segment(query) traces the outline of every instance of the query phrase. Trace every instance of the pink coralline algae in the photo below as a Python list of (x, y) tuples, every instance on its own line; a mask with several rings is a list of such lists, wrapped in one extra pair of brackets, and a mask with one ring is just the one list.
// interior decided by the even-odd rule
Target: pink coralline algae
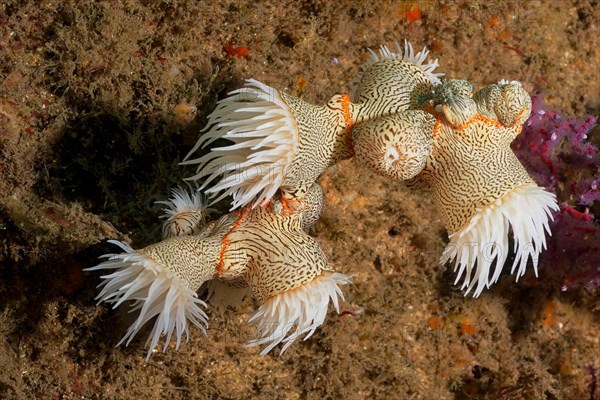
[(522, 132), (513, 143), (513, 149), (528, 171), (539, 184), (556, 193), (559, 200), (563, 202), (552, 226), (553, 235), (548, 244), (548, 252), (543, 256), (546, 260), (545, 265), (551, 266), (549, 272), (562, 275), (562, 291), (584, 286), (590, 290), (600, 286), (600, 225), (598, 220), (589, 210), (597, 206), (600, 199), (600, 154), (597, 148), (588, 141), (588, 135), (597, 123), (597, 117), (589, 116), (582, 120), (564, 117), (555, 109), (543, 103), (541, 96), (534, 96), (531, 117), (525, 124)]

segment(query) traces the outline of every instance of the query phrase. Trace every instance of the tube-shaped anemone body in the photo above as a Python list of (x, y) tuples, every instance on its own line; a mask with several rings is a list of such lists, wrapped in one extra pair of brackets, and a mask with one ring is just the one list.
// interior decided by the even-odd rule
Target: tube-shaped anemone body
[(438, 64), (437, 60), (426, 62), (429, 51), (425, 47), (421, 52), (415, 53), (411, 44), (405, 41), (403, 50), (396, 42), (397, 52), (391, 51), (387, 46), (381, 46), (378, 54), (370, 49), (371, 57), (361, 67), (361, 71), (357, 74), (352, 101), (360, 106), (355, 118), (356, 124), (382, 116), (399, 113), (406, 110), (421, 108), (435, 86), (440, 84), (439, 77), (444, 74), (434, 72)]
[[(218, 279), (214, 279), (209, 282), (207, 299), (211, 304), (219, 306), (237, 306), (242, 302), (243, 298), (252, 293), (247, 281), (244, 279), (238, 279), (225, 281)], [(306, 232), (316, 223), (324, 207), (324, 196), (322, 188), (314, 182), (306, 194), (302, 201), (302, 208), (297, 211), (300, 215), (301, 219), (301, 227)], [(271, 201), (270, 207), (276, 215), (282, 214), (282, 204), (280, 200), (276, 199)]]
[(137, 318), (121, 341), (128, 344), (147, 322), (156, 317), (153, 328), (147, 343), (149, 356), (162, 335), (166, 336), (164, 351), (174, 333), (177, 349), (183, 336), (188, 337), (188, 322), (205, 329), (207, 317), (200, 307), (207, 305), (197, 297), (196, 291), (207, 281), (217, 279), (218, 283), (211, 286), (213, 294), (221, 297), (238, 293), (230, 293), (231, 288), (249, 288), (262, 306), (251, 322), (258, 324), (258, 334), (252, 345), (268, 344), (265, 353), (284, 340), (284, 350), (299, 336), (306, 333), (310, 335), (324, 321), (330, 298), (337, 309), (338, 297), (343, 298), (339, 285), (349, 283), (349, 276), (332, 272), (323, 253), (315, 240), (304, 232), (322, 206), (322, 191), (316, 184), (311, 186), (304, 201), (309, 201), (302, 210), (290, 213), (277, 213), (268, 205), (253, 208), (249, 206), (224, 216), (216, 222), (209, 223), (198, 235), (173, 237), (136, 251), (124, 243), (114, 242), (125, 251), (120, 254), (110, 254), (103, 256), (109, 260), (87, 270), (110, 270), (114, 272), (102, 276), (101, 291), (96, 299), (112, 304), (114, 308), (129, 300), (133, 301), (132, 311), (139, 311)]
[(149, 320), (155, 318), (154, 324), (146, 345), (148, 349), (147, 360), (163, 334), (166, 336), (164, 352), (174, 332), (176, 340), (176, 349), (180, 345), (182, 337), (189, 338), (188, 321), (205, 332), (207, 317), (202, 308), (207, 305), (199, 299), (196, 292), (204, 282), (213, 278), (221, 247), (221, 239), (228, 228), (224, 228), (206, 239), (196, 236), (187, 236), (170, 238), (137, 251), (124, 243), (112, 241), (125, 251), (120, 254), (108, 254), (102, 257), (109, 259), (87, 271), (108, 270), (113, 272), (102, 276), (101, 291), (96, 299), (117, 307), (126, 301), (133, 301), (130, 311), (139, 311), (138, 316), (118, 345), (124, 342), (128, 345), (133, 338)]
[(163, 235), (163, 239), (179, 236), (189, 236), (198, 234), (203, 230), (206, 224), (208, 215), (215, 210), (206, 206), (206, 201), (203, 197), (202, 193), (195, 188), (188, 191), (180, 187), (172, 189), (171, 197), (167, 200), (157, 201), (156, 204), (164, 204), (164, 213), (160, 218), (165, 219), (162, 229)]
[[(357, 106), (350, 103), (349, 96), (336, 95), (323, 106), (313, 105), (254, 80), (248, 80), (246, 87), (234, 91), (218, 103), (217, 107), (209, 116), (207, 125), (196, 144), (182, 164), (197, 164), (197, 174), (188, 179), (204, 180), (202, 188), (217, 180), (214, 185), (205, 190), (216, 201), (229, 195), (233, 195), (232, 210), (251, 204), (256, 205), (268, 202), (280, 190), (285, 198), (302, 198), (310, 186), (327, 167), (352, 156), (350, 132)], [(227, 139), (231, 144), (211, 148), (210, 152), (195, 159), (190, 158), (199, 148), (206, 149), (218, 139)]]
[[(538, 256), (545, 247), (545, 235), (550, 233), (548, 222), (552, 217), (552, 211), (558, 209), (554, 196), (536, 185), (511, 149), (510, 144), (520, 131), (531, 110), (531, 99), (518, 82), (503, 83), (482, 89), (471, 98), (455, 91), (447, 92), (464, 98), (447, 98), (440, 104), (448, 109), (439, 115), (435, 125), (432, 151), (424, 170), (409, 184), (416, 189), (427, 185), (432, 189), (434, 198), (450, 236), (450, 242), (441, 259), (442, 263), (451, 261), (458, 272), (456, 281), (463, 279), (462, 287), (468, 294), (473, 288), (475, 297), (498, 279), (510, 251), (508, 243), (509, 231), (513, 233), (515, 260), (510, 272), (517, 272), (517, 279), (524, 274), (528, 260), (531, 256), (536, 275)], [(464, 107), (472, 101), (475, 107)]]
[(429, 114), (422, 111), (410, 110), (401, 113), (385, 116), (359, 124), (353, 130), (353, 140), (355, 147), (355, 155), (358, 163), (381, 175), (394, 179), (405, 180), (411, 179), (423, 169), (431, 152), (435, 118)]
[[(273, 212), (271, 207), (256, 207), (244, 218), (244, 222), (228, 236), (225, 260), (247, 259), (242, 275), (261, 305), (257, 313), (251, 318), (250, 322), (257, 325), (257, 337), (248, 344), (252, 346), (267, 344), (260, 354), (265, 354), (278, 344), (283, 342), (282, 352), (301, 335), (307, 334), (306, 339), (323, 323), (330, 299), (338, 312), (338, 296), (343, 300), (343, 295), (339, 286), (350, 283), (349, 276), (334, 272), (328, 264), (325, 256), (316, 241), (304, 232), (303, 217), (311, 217), (315, 209), (308, 205), (305, 210), (289, 215)], [(226, 262), (218, 273), (219, 280), (227, 281), (238, 275), (240, 267), (237, 263)], [(306, 198), (319, 198), (319, 196), (312, 197), (309, 192)], [(270, 227), (265, 230), (265, 223)]]

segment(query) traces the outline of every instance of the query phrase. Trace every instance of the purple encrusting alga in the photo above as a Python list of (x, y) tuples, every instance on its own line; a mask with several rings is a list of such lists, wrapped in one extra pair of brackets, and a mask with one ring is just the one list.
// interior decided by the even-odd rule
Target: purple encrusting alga
[(563, 278), (562, 291), (584, 286), (590, 289), (600, 286), (600, 222), (589, 210), (600, 198), (600, 152), (588, 139), (589, 134), (596, 125), (597, 118), (591, 115), (582, 120), (563, 117), (557, 110), (543, 103), (542, 96), (533, 96), (531, 117), (524, 125), (522, 132), (512, 145), (517, 156), (538, 183), (555, 192), (563, 203), (551, 226), (553, 234), (548, 243), (548, 252), (543, 255), (551, 273), (561, 274)]

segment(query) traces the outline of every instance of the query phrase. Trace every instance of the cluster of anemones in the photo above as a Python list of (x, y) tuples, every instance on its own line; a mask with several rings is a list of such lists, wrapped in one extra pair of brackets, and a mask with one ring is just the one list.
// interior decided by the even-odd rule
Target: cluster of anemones
[[(183, 164), (199, 164), (194, 180), (203, 180), (202, 188), (215, 202), (231, 196), (231, 213), (207, 223), (208, 210), (199, 192), (191, 194), (177, 188), (166, 204), (163, 241), (137, 251), (119, 242), (125, 253), (105, 255), (108, 260), (88, 270), (115, 270), (104, 278), (98, 299), (116, 306), (133, 299), (132, 310), (139, 310), (138, 317), (121, 342), (129, 342), (148, 320), (156, 318), (148, 343), (148, 357), (162, 335), (166, 335), (165, 348), (175, 333), (177, 348), (183, 335), (188, 336), (188, 321), (204, 330), (208, 319), (196, 291), (208, 281), (210, 301), (229, 305), (251, 293), (262, 304), (249, 323), (257, 325), (257, 336), (249, 345), (266, 345), (261, 355), (283, 342), (282, 352), (301, 335), (311, 336), (324, 321), (330, 300), (337, 311), (339, 298), (344, 299), (340, 287), (350, 281), (348, 276), (332, 271), (321, 249), (305, 230), (319, 218), (324, 195), (315, 181), (328, 166), (354, 156), (358, 163), (384, 176), (405, 181), (414, 189), (430, 188), (451, 239), (440, 262), (453, 261), (467, 294), (474, 289), (475, 297), (498, 279), (509, 254), (509, 235), (512, 231), (516, 256), (511, 270), (521, 277), (531, 256), (537, 274), (537, 258), (544, 247), (548, 222), (557, 206), (554, 196), (536, 185), (509, 148), (531, 110), (531, 100), (519, 83), (502, 81), (474, 93), (469, 82), (456, 80), (440, 81), (437, 61), (427, 62), (428, 49), (416, 53), (408, 42), (395, 53), (383, 45), (360, 69), (352, 96), (336, 95), (323, 106), (313, 105), (254, 80), (219, 102), (208, 118), (208, 124)], [(190, 158), (199, 148), (211, 150), (197, 159)], [(225, 139), (229, 144), (214, 148), (214, 142)]]
[(197, 291), (206, 283), (209, 291), (208, 299), (215, 304), (236, 305), (250, 292), (262, 304), (249, 322), (257, 327), (257, 337), (249, 342), (250, 346), (267, 345), (261, 354), (265, 354), (278, 344), (283, 343), (282, 352), (301, 335), (311, 336), (324, 321), (330, 300), (339, 309), (339, 299), (344, 299), (340, 286), (349, 283), (349, 276), (332, 271), (317, 243), (306, 232), (317, 220), (323, 206), (323, 192), (317, 184), (312, 184), (302, 202), (302, 208), (283, 212), (280, 199), (272, 199), (269, 205), (253, 207), (249, 205), (239, 212), (231, 212), (212, 222), (207, 222), (208, 209), (200, 195), (177, 188), (170, 199), (159, 203), (166, 204), (163, 229), (164, 240), (139, 250), (134, 250), (124, 242), (110, 241), (122, 249), (124, 253), (103, 255), (109, 260), (87, 270), (108, 270), (112, 272), (102, 276), (101, 291), (97, 299), (117, 307), (127, 301), (132, 301), (131, 310), (139, 314), (119, 344), (128, 344), (147, 322), (154, 319), (154, 324), (146, 344), (149, 359), (161, 336), (166, 336), (163, 351), (174, 337), (178, 349), (183, 337), (188, 338), (188, 322), (206, 332), (208, 317), (202, 309), (208, 305), (198, 297)]

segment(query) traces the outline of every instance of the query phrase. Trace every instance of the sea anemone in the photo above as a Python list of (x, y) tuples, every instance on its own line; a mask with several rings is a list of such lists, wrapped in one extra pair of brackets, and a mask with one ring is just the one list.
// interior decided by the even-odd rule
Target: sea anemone
[(162, 228), (163, 239), (178, 236), (188, 236), (197, 234), (204, 228), (207, 216), (215, 209), (208, 208), (203, 195), (199, 192), (197, 187), (190, 192), (180, 187), (172, 189), (172, 195), (168, 200), (158, 201), (155, 204), (165, 204), (164, 213), (160, 218), (165, 219)]
[(450, 235), (450, 242), (444, 251), (440, 261), (444, 264), (449, 261), (454, 263), (454, 271), (458, 271), (454, 284), (463, 279), (462, 290), (466, 289), (465, 296), (475, 287), (473, 296), (478, 297), (484, 289), (497, 282), (509, 253), (509, 231), (512, 230), (514, 245), (513, 251), (515, 256), (510, 272), (516, 274), (516, 280), (524, 275), (529, 257), (531, 257), (536, 278), (538, 273), (538, 258), (542, 250), (546, 248), (545, 232), (550, 236), (549, 220), (553, 220), (552, 211), (559, 211), (554, 195), (532, 183), (517, 188), (478, 211), (466, 226)]
[(323, 322), (327, 313), (329, 301), (333, 303), (335, 310), (339, 313), (338, 295), (343, 301), (345, 299), (339, 286), (350, 283), (350, 276), (324, 270), (321, 274), (306, 284), (271, 297), (264, 302), (254, 316), (249, 321), (250, 325), (257, 325), (257, 336), (247, 344), (251, 346), (267, 345), (259, 354), (264, 355), (271, 351), (277, 344), (284, 342), (279, 354), (284, 352), (297, 338), (306, 333), (304, 340), (308, 339)]
[[(246, 87), (232, 92), (218, 103), (217, 107), (209, 116), (207, 125), (197, 143), (181, 164), (198, 164), (197, 174), (187, 179), (195, 180), (206, 178), (201, 189), (221, 175), (221, 180), (205, 191), (217, 201), (229, 195), (233, 197), (231, 210), (248, 205), (254, 207), (267, 203), (279, 190), (287, 198), (302, 198), (326, 167), (353, 155), (349, 136), (357, 108), (350, 103), (348, 96), (335, 95), (325, 106), (312, 105), (296, 97), (285, 94), (255, 80), (248, 80)], [(234, 144), (211, 148), (209, 153), (196, 159), (189, 159), (200, 147), (205, 148), (218, 139), (226, 139)]]
[(149, 320), (156, 317), (151, 333), (145, 344), (149, 348), (146, 359), (148, 360), (162, 335), (166, 336), (163, 351), (165, 351), (174, 333), (176, 340), (176, 350), (180, 345), (182, 336), (185, 335), (186, 342), (189, 338), (188, 321), (199, 328), (206, 334), (206, 330), (208, 317), (200, 307), (206, 307), (206, 303), (199, 299), (195, 291), (190, 288), (189, 281), (155, 261), (143, 251), (135, 251), (128, 244), (112, 240), (108, 242), (120, 247), (125, 252), (120, 254), (107, 254), (100, 257), (109, 259), (95, 267), (87, 268), (86, 271), (107, 270), (116, 270), (110, 274), (101, 276), (104, 281), (97, 287), (103, 288), (96, 298), (98, 303), (105, 302), (112, 305), (113, 310), (126, 301), (132, 301), (130, 312), (140, 311), (137, 317), (117, 346), (123, 343), (127, 346), (133, 338)]
[(428, 77), (432, 84), (436, 85), (441, 83), (440, 79), (445, 73), (434, 72), (439, 65), (437, 58), (433, 61), (425, 62), (430, 51), (425, 47), (419, 52), (415, 53), (412, 44), (405, 39), (404, 42), (404, 48), (396, 41), (393, 43), (397, 46), (395, 52), (391, 50), (385, 45), (381, 45), (379, 49), (379, 56), (375, 51), (368, 49), (370, 55), (369, 59), (360, 66), (361, 72), (355, 77), (357, 81), (359, 81), (363, 73), (374, 64), (380, 61), (387, 60), (396, 60), (408, 62), (420, 68), (423, 73)]
[[(207, 124), (199, 140), (185, 158), (181, 165), (198, 164), (197, 174), (188, 179), (197, 180), (207, 177), (201, 188), (205, 187), (216, 178), (222, 174), (220, 182), (204, 191), (213, 196), (222, 191), (221, 195), (215, 198), (214, 203), (229, 195), (233, 196), (232, 209), (247, 205), (254, 201), (258, 203), (267, 201), (272, 198), (283, 182), (293, 157), (298, 152), (299, 134), (293, 112), (277, 90), (253, 79), (249, 79), (246, 87), (230, 92), (228, 97), (218, 102), (216, 109), (209, 115)], [(213, 147), (209, 153), (196, 159), (189, 159), (199, 148), (205, 148), (218, 139), (227, 139), (234, 144), (218, 147)]]
[[(302, 198), (310, 187), (327, 167), (355, 155), (351, 136), (353, 127), (360, 122), (412, 108), (416, 109), (439, 82), (440, 73), (436, 73), (437, 61), (427, 62), (428, 49), (415, 53), (412, 45), (405, 41), (404, 51), (394, 52), (382, 45), (379, 56), (373, 52), (371, 57), (361, 68), (354, 97), (359, 104), (352, 103), (347, 95), (335, 95), (323, 106), (313, 105), (252, 79), (246, 81), (246, 87), (230, 92), (226, 98), (218, 102), (216, 109), (209, 115), (207, 124), (196, 144), (184, 159), (183, 165), (197, 164), (197, 173), (190, 180), (203, 180), (201, 190), (216, 180), (206, 191), (215, 202), (232, 195), (231, 210), (250, 205), (254, 207), (269, 202), (279, 190), (285, 199)], [(220, 138), (233, 143), (211, 148), (207, 154), (191, 159), (192, 155), (200, 149), (206, 149)]]
[(470, 83), (464, 81), (449, 80), (433, 91), (433, 108), (442, 107), (443, 113), (436, 113), (436, 122), (433, 131), (433, 146), (425, 168), (409, 185), (417, 189), (430, 186), (444, 224), (449, 233), (450, 241), (441, 258), (441, 262), (453, 261), (457, 272), (456, 283), (463, 279), (463, 287), (468, 295), (475, 287), (474, 296), (479, 296), (483, 289), (497, 281), (509, 254), (508, 238), (511, 230), (514, 241), (515, 260), (510, 273), (517, 271), (517, 279), (524, 274), (528, 260), (531, 256), (536, 274), (539, 253), (546, 247), (545, 234), (550, 234), (549, 220), (558, 208), (554, 195), (537, 186), (512, 151), (510, 144), (519, 133), (531, 110), (531, 99), (519, 82), (501, 82), (482, 89), (472, 96)]
[(516, 81), (510, 81), (502, 79), (496, 84), (492, 84), (480, 90), (473, 96), (473, 100), (477, 105), (478, 112), (484, 117), (496, 119), (504, 126), (512, 126), (522, 124), (529, 118), (532, 107), (532, 102), (530, 97), (522, 86), (520, 82)]
[(446, 81), (442, 84), (435, 87), (432, 93), (433, 97), (431, 101), (435, 106), (435, 110), (444, 114), (444, 116), (449, 123), (454, 126), (459, 126), (469, 122), (477, 112), (477, 105), (473, 99), (472, 93), (473, 87), (469, 82), (462, 80), (452, 80)]
[(302, 229), (307, 232), (318, 220), (322, 212), (325, 205), (324, 194), (320, 185), (314, 182), (303, 199), (304, 209), (301, 211), (302, 215)]
[[(197, 297), (197, 291), (208, 281), (210, 303), (218, 305), (237, 305), (250, 292), (262, 305), (253, 321), (264, 316), (259, 326), (259, 337), (255, 344), (261, 344), (260, 340), (266, 340), (265, 321), (277, 322), (282, 326), (271, 333), (284, 334), (265, 353), (282, 340), (294, 323), (298, 325), (297, 334), (313, 331), (323, 323), (330, 296), (337, 310), (337, 295), (342, 293), (337, 285), (347, 283), (348, 277), (331, 271), (324, 254), (317, 242), (304, 231), (317, 218), (323, 203), (322, 189), (314, 183), (307, 192), (305, 207), (292, 213), (275, 213), (269, 205), (253, 208), (248, 206), (239, 212), (230, 213), (208, 225), (198, 234), (172, 237), (139, 250), (133, 250), (129, 245), (115, 241), (109, 241), (125, 251), (120, 254), (108, 254), (101, 257), (109, 259), (86, 271), (111, 270), (115, 272), (102, 276), (101, 291), (97, 298), (99, 302), (106, 302), (115, 308), (127, 301), (132, 301), (131, 310), (140, 313), (120, 342), (127, 345), (149, 320), (156, 318), (151, 334), (146, 343), (149, 358), (161, 336), (166, 335), (163, 352), (175, 334), (177, 349), (184, 334), (188, 338), (188, 322), (199, 327), (206, 333), (207, 317), (200, 307), (207, 305)], [(188, 193), (177, 191), (177, 201)], [(294, 340), (287, 337), (286, 346)]]
[(353, 129), (353, 138), (357, 163), (365, 166), (378, 174), (394, 179), (407, 180), (420, 173), (425, 166), (432, 149), (434, 117), (422, 111), (414, 110), (408, 110), (402, 113), (385, 116), (359, 124)]
[(358, 107), (355, 122), (357, 124), (387, 115), (400, 113), (410, 109), (420, 109), (430, 96), (436, 85), (440, 84), (439, 77), (444, 74), (433, 72), (438, 65), (437, 60), (425, 63), (428, 53), (427, 49), (415, 54), (412, 45), (406, 41), (403, 52), (397, 42), (398, 53), (391, 51), (385, 46), (381, 46), (379, 55), (370, 50), (372, 56), (361, 67), (354, 80), (352, 100)]

